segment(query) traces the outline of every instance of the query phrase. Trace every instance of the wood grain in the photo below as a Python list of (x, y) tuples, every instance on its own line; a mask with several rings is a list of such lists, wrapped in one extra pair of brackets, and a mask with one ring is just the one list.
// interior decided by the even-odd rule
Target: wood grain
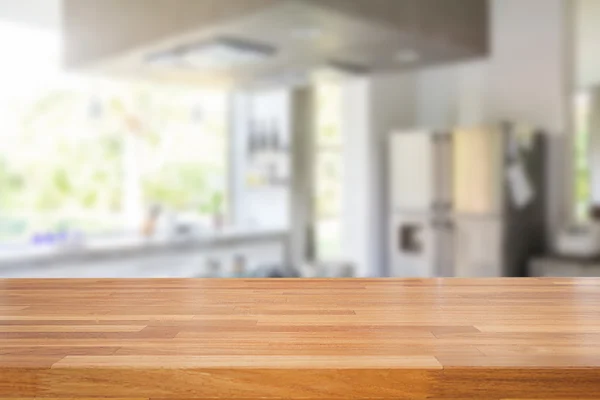
[(115, 399), (406, 399), (559, 400), (600, 398), (600, 279), (560, 279), (304, 280), (127, 280), (107, 279), (78, 280), (0, 280), (0, 399), (54, 398), (58, 399), (106, 398)]

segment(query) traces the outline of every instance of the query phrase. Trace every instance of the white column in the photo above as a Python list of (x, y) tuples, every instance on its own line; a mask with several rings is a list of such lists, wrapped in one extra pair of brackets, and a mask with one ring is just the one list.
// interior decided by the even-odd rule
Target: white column
[(596, 87), (589, 92), (589, 114), (588, 125), (590, 145), (590, 151), (589, 155), (590, 159), (591, 183), (591, 203), (596, 206), (600, 206), (600, 87)]
[(414, 126), (415, 116), (415, 78), (413, 74), (385, 74), (349, 81), (342, 86), (342, 131), (344, 147), (344, 199), (342, 207), (342, 241), (343, 253), (347, 260), (355, 264), (358, 276), (378, 276), (386, 274), (387, 257), (389, 209), (387, 189), (387, 166), (388, 162), (387, 137), (393, 129), (405, 129)]
[(341, 226), (341, 232), (342, 254), (356, 266), (356, 276), (369, 276), (370, 258), (370, 228), (369, 214), (372, 207), (372, 188), (369, 181), (370, 170), (372, 162), (368, 149), (370, 148), (369, 104), (369, 81), (365, 79), (356, 79), (343, 84), (341, 89), (342, 105), (341, 132), (343, 140), (343, 196)]
[(289, 246), (291, 266), (297, 269), (301, 268), (308, 262), (314, 261), (315, 257), (314, 241), (315, 233), (314, 190), (315, 175), (314, 171), (315, 135), (316, 122), (315, 115), (315, 95), (313, 87), (293, 88), (291, 95), (291, 118), (291, 174), (289, 204), (290, 236)]

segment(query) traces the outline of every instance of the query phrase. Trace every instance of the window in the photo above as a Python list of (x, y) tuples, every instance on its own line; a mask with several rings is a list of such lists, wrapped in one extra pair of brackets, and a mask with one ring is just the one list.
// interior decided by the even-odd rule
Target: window
[(590, 105), (589, 96), (585, 93), (577, 96), (575, 103), (575, 118), (574, 171), (575, 175), (574, 184), (574, 197), (575, 217), (577, 221), (583, 221), (587, 220), (589, 213), (591, 194), (590, 153), (589, 155), (590, 141), (589, 121), (590, 117)]
[(104, 84), (89, 85), (84, 89), (73, 88), (44, 91), (30, 101), (13, 102), (8, 114), (13, 116), (10, 127), (2, 126), (4, 148), (0, 156), (0, 211), (3, 237), (27, 238), (40, 233), (76, 230), (88, 234), (108, 233), (136, 228), (149, 207), (160, 206), (163, 211), (207, 218), (225, 212), (226, 164), (225, 97), (222, 93), (184, 91), (162, 86), (113, 85), (109, 91)]
[[(103, 81), (61, 75), (56, 68), (59, 52), (59, 46), (49, 46), (55, 39), (51, 33), (0, 24), (0, 46), (7, 61), (0, 65), (0, 79), (3, 89), (0, 95), (0, 242), (28, 243), (41, 236), (122, 234), (139, 230), (150, 209), (161, 208), (162, 214), (178, 220), (184, 218), (210, 226), (215, 216), (223, 217), (227, 202), (227, 171), (226, 96), (224, 92), (191, 90), (165, 85)], [(11, 46), (17, 36), (31, 41), (27, 52), (22, 51), (23, 46)], [(39, 59), (19, 58), (20, 54), (37, 55)]]
[(316, 185), (315, 193), (316, 225), (316, 244), (317, 256), (321, 260), (337, 259), (341, 257), (342, 250), (341, 241), (341, 222), (343, 154), (342, 139), (340, 123), (341, 113), (341, 99), (339, 86), (333, 84), (321, 85), (317, 88), (317, 124), (315, 181)]
[(127, 214), (130, 221), (134, 223), (143, 217), (140, 213), (157, 206), (164, 211), (194, 218), (207, 218), (224, 214), (226, 210), (227, 151), (226, 146), (226, 98), (224, 92), (205, 92), (182, 90), (161, 86), (147, 86), (127, 89), (134, 96), (127, 102), (121, 101), (122, 97), (115, 97), (112, 102), (112, 112), (126, 121), (123, 140), (126, 180), (125, 191)]
[(118, 220), (117, 215), (121, 208), (122, 186), (122, 166), (120, 162), (123, 150), (118, 133), (104, 130), (85, 122), (81, 108), (85, 100), (81, 93), (70, 90), (53, 89), (28, 99), (19, 99), (13, 96), (4, 106), (13, 121), (4, 120), (1, 127), (3, 144), (0, 159), (0, 231), (3, 239), (24, 239), (37, 233), (65, 231), (74, 228), (90, 231), (103, 230)]

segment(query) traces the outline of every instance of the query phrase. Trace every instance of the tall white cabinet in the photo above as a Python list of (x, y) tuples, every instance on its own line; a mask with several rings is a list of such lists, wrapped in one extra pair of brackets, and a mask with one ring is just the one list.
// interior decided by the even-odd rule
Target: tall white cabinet
[(391, 155), (390, 159), (393, 182), (391, 187), (393, 212), (403, 212), (428, 213), (436, 200), (434, 183), (438, 178), (439, 171), (435, 170), (435, 136), (426, 132), (416, 131), (412, 132), (400, 133), (392, 135), (390, 142)]
[(420, 277), (438, 276), (446, 273), (445, 266), (450, 264), (453, 256), (450, 231), (452, 227), (450, 215), (452, 197), (451, 172), (452, 168), (450, 134), (425, 131), (395, 132), (390, 139), (390, 169), (391, 173), (390, 200), (390, 275), (395, 276)]
[(502, 233), (503, 229), (504, 180), (503, 175), (504, 138), (501, 129), (476, 128), (474, 129), (458, 129), (453, 134), (453, 165), (454, 173), (452, 178), (454, 197), (454, 231), (455, 249), (454, 265), (455, 277), (485, 277), (502, 276), (503, 252), (502, 253), (503, 239)]

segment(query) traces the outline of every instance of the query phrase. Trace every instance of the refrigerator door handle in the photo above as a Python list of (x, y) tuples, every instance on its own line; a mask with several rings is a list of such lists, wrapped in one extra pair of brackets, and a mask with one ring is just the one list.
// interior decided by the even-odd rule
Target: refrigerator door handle
[(433, 187), (432, 193), (434, 197), (434, 199), (438, 204), (437, 209), (433, 210), (437, 212), (440, 210), (443, 202), (442, 192), (441, 171), (442, 167), (441, 160), (442, 153), (443, 139), (440, 135), (434, 133), (434, 137), (436, 137), (436, 141), (433, 150), (433, 172), (432, 170), (433, 175), (431, 180)]

